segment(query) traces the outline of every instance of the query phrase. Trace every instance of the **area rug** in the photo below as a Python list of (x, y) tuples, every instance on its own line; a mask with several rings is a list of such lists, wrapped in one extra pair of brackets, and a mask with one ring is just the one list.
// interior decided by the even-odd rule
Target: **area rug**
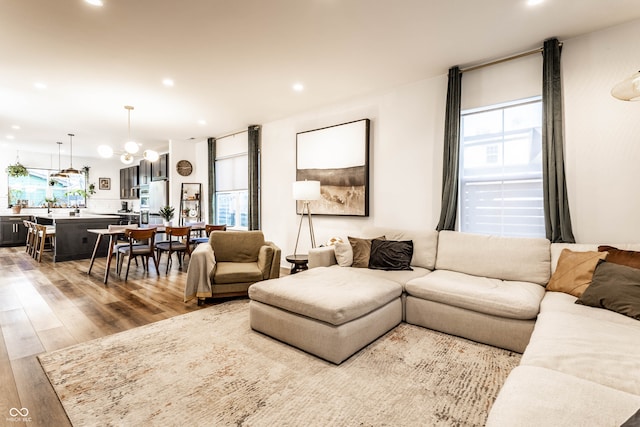
[(489, 410), (508, 373), (519, 363), (521, 355), (403, 323), (338, 366), (250, 330), (248, 301), (232, 301), (39, 356), (39, 360), (73, 425), (117, 425), (288, 426), (413, 426), (482, 426)]

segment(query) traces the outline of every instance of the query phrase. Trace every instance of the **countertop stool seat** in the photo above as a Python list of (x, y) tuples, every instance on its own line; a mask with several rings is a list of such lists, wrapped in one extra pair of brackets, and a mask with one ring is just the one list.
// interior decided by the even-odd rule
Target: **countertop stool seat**
[[(49, 225), (38, 224), (34, 224), (36, 232), (35, 231), (34, 253), (34, 257), (40, 263), (42, 259), (42, 253), (47, 249), (53, 251), (55, 243), (55, 226)], [(47, 248), (47, 241), (48, 240), (49, 245)]]

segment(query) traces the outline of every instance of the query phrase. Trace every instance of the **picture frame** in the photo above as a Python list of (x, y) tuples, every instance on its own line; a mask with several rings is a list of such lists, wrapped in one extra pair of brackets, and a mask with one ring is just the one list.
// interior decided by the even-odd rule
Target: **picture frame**
[(110, 186), (111, 179), (109, 178), (101, 178), (103, 177), (99, 178), (99, 187), (97, 187), (101, 190), (110, 190), (111, 184)]
[[(296, 181), (313, 180), (320, 181), (321, 199), (309, 201), (309, 207), (313, 215), (369, 216), (369, 144), (370, 122), (369, 118), (302, 132), (296, 134)], [(303, 201), (296, 201), (296, 212), (302, 215)]]

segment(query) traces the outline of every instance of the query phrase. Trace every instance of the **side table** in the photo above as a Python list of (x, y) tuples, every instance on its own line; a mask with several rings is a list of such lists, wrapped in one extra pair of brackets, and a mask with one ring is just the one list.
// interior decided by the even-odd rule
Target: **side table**
[(308, 269), (308, 255), (300, 254), (296, 254), (294, 255), (290, 255), (286, 256), (286, 261), (292, 264), (292, 268), (291, 269), (290, 274), (294, 274)]

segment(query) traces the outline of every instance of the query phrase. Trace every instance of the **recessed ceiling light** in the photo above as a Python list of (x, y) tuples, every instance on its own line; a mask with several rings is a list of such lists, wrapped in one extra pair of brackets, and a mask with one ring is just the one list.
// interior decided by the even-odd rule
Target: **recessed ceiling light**
[(303, 91), (304, 89), (304, 87), (302, 83), (294, 83), (292, 87), (294, 91), (299, 92)]
[(18, 125), (12, 125), (11, 128), (17, 130), (21, 129), (20, 128), (20, 126)]
[(102, 0), (85, 0), (85, 2), (91, 5), (100, 7), (104, 5), (104, 4)]
[(527, 0), (527, 5), (530, 6), (535, 6), (544, 2), (544, 0)]
[(6, 139), (13, 140), (14, 138), (14, 136), (12, 135), (6, 135)]
[(162, 80), (163, 85), (164, 85), (168, 87), (172, 87), (174, 86), (174, 82), (173, 80), (169, 78), (166, 78)]
[(47, 85), (45, 83), (41, 82), (35, 82), (34, 85), (34, 87), (38, 89), (43, 90), (47, 88)]
[(202, 119), (200, 119), (199, 121), (198, 119), (198, 124), (201, 125), (205, 125), (207, 124), (206, 120)]

